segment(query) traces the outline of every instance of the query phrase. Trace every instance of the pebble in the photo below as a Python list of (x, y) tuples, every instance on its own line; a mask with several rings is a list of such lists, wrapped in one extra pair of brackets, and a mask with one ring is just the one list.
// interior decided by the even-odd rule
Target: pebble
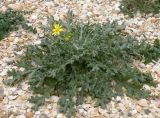
[(44, 33), (40, 33), (39, 36), (40, 38), (44, 37)]
[(103, 115), (106, 114), (106, 110), (99, 108), (98, 112)]
[(144, 113), (147, 114), (151, 113), (150, 112), (150, 110), (148, 109), (144, 109)]
[(47, 108), (51, 110), (52, 109), (52, 105), (48, 105)]
[(1, 85), (0, 88), (0, 101), (2, 101), (5, 95), (4, 93), (4, 89)]
[(56, 118), (67, 118), (62, 114), (58, 114)]
[(17, 95), (13, 96), (13, 95), (9, 96), (8, 95), (9, 100), (14, 100), (19, 96)]
[(82, 114), (86, 111), (83, 109), (78, 109), (79, 114), (84, 115)]
[(142, 99), (137, 102), (140, 106), (145, 107), (149, 106), (148, 105), (148, 101), (146, 99)]
[(138, 110), (134, 109), (130, 111), (130, 115), (132, 116), (136, 114), (138, 112), (136, 111)]
[(24, 96), (19, 95), (19, 96), (15, 99), (23, 101), (27, 100), (27, 96), (26, 95)]
[(40, 114), (40, 111), (36, 111), (35, 114), (38, 114), (36, 115)]
[(155, 103), (157, 103), (156, 105), (159, 109), (160, 107), (160, 100), (159, 100)]
[(21, 55), (23, 55), (23, 50), (16, 52), (15, 53), (20, 56)]
[(17, 116), (15, 117), (17, 118), (26, 118), (25, 115), (19, 115)]
[(151, 90), (150, 86), (149, 85), (145, 85), (142, 87), (146, 90)]
[(51, 100), (53, 100), (53, 102), (57, 103), (59, 101), (59, 97), (57, 96), (51, 96)]
[(8, 74), (7, 73), (8, 69), (3, 69), (1, 73), (0, 71), (0, 76), (4, 76)]
[(12, 9), (20, 11), (23, 10), (23, 6), (19, 3), (15, 3), (17, 4), (9, 4), (8, 7)]
[(14, 64), (15, 61), (11, 59), (11, 60), (6, 61), (7, 65), (11, 65)]
[(137, 113), (138, 111), (140, 113), (142, 111), (142, 107), (138, 105), (139, 106), (136, 106)]
[(27, 118), (33, 118), (33, 115), (35, 115), (31, 112), (27, 112), (26, 117)]
[[(40, 114), (39, 118), (50, 118), (45, 114)], [(58, 117), (57, 116), (57, 118), (58, 118)]]
[(7, 9), (5, 6), (2, 6), (2, 10), (4, 13)]
[(36, 20), (37, 19), (37, 15), (33, 14), (31, 17), (32, 20)]
[(117, 96), (116, 99), (117, 102), (120, 102), (121, 101), (121, 97), (119, 96)]
[(4, 97), (3, 102), (3, 104), (8, 104), (9, 100), (8, 97)]

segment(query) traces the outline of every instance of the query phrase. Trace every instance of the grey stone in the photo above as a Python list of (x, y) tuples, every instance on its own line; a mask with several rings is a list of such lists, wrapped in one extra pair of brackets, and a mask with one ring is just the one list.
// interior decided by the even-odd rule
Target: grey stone
[(0, 101), (2, 101), (5, 95), (4, 93), (4, 89), (1, 85), (0, 88)]
[(128, 114), (128, 117), (132, 117), (132, 113), (130, 111)]
[(148, 109), (144, 109), (144, 113), (147, 114), (151, 113), (152, 112)]
[(42, 114), (38, 117), (41, 118), (49, 118), (46, 114)]
[(13, 60), (8, 60), (10, 61), (6, 61), (7, 65), (11, 65), (15, 63), (15, 61)]

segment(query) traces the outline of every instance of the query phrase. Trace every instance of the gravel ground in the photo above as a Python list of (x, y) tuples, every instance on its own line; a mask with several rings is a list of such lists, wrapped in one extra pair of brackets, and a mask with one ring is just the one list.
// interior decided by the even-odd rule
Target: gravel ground
[[(46, 26), (47, 22), (47, 15), (53, 15), (56, 20), (61, 19), (63, 20), (68, 10), (71, 9), (76, 16), (78, 20), (84, 21), (98, 22), (102, 23), (116, 21), (120, 24), (124, 23), (126, 26), (125, 32), (129, 33), (139, 39), (146, 37), (149, 42), (156, 38), (160, 39), (160, 14), (153, 16), (150, 14), (142, 17), (139, 13), (135, 18), (129, 18), (121, 13), (118, 7), (120, 3), (119, 4), (119, 0), (58, 0), (54, 0), (54, 2), (50, 0), (0, 0), (0, 10), (3, 11), (10, 7), (10, 8), (18, 10), (33, 11), (30, 15), (25, 15), (25, 18), (29, 20), (31, 25), (37, 28), (38, 33), (35, 35), (21, 29), (16, 32), (12, 32), (10, 35), (0, 42), (0, 118), (63, 118), (66, 116), (58, 112), (58, 107), (57, 102), (59, 98), (57, 96), (53, 96), (49, 99), (48, 99), (46, 104), (37, 111), (35, 112), (31, 110), (32, 104), (27, 101), (27, 100), (31, 95), (30, 91), (28, 91), (28, 86), (25, 82), (15, 87), (7, 87), (3, 85), (2, 80), (8, 78), (6, 75), (7, 70), (13, 68), (18, 68), (14, 66), (14, 60), (18, 54), (19, 55), (23, 54), (23, 46), (26, 44), (35, 44), (41, 42), (37, 39), (44, 36), (43, 30), (39, 29), (39, 22)], [(152, 97), (148, 99), (134, 100), (126, 96), (113, 98), (111, 102), (107, 106), (106, 110), (94, 106), (94, 101), (92, 101), (90, 97), (86, 98), (86, 103), (82, 105), (77, 107), (77, 112), (74, 118), (129, 118), (127, 117), (136, 118), (160, 118), (160, 61), (148, 64), (147, 66), (140, 62), (135, 62), (135, 65), (143, 71), (151, 72), (155, 80), (159, 83), (156, 88), (150, 87), (146, 85), (143, 87), (146, 89), (152, 91)]]

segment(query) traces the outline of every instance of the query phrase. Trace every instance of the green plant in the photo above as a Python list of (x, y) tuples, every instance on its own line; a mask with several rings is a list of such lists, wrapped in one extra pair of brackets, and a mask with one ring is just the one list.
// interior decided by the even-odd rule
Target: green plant
[[(28, 80), (28, 84), (30, 85), (30, 89), (37, 95), (31, 97), (30, 101), (36, 104), (33, 108), (37, 110), (39, 106), (44, 104), (45, 98), (47, 98), (54, 94), (60, 96), (59, 103), (61, 107), (59, 111), (67, 113), (68, 117), (72, 115), (75, 111), (76, 106), (83, 103), (86, 96), (91, 96), (96, 102), (99, 106), (105, 107), (106, 103), (110, 101), (112, 97), (119, 95), (123, 95), (124, 93), (131, 97), (136, 98), (143, 98), (149, 96), (149, 91), (144, 91), (142, 88), (144, 84), (155, 85), (151, 76), (149, 73), (143, 73), (136, 68), (133, 64), (134, 59), (143, 61), (147, 63), (152, 61), (152, 59), (157, 60), (160, 56), (160, 43), (157, 39), (152, 46), (144, 41), (140, 43), (135, 39), (130, 36), (124, 36), (123, 29), (125, 28), (122, 26), (118, 26), (117, 23), (107, 24), (86, 24), (73, 22), (70, 17), (65, 23), (61, 21), (58, 23), (62, 25), (63, 30), (59, 30), (59, 36), (52, 36), (52, 24), (56, 22), (54, 20), (50, 20), (51, 23), (46, 31), (49, 32), (42, 41), (40, 45), (31, 45), (27, 46), (24, 55), (20, 57), (19, 61), (16, 62), (16, 65), (25, 69), (24, 71), (16, 70), (12, 70), (8, 72), (8, 75), (13, 77), (13, 79), (9, 79), (4, 81), (4, 83), (11, 86), (16, 84), (23, 80), (24, 78)], [(66, 35), (68, 37), (69, 34), (69, 38), (65, 40)]]
[(149, 14), (147, 13), (152, 13), (157, 14), (155, 13), (160, 13), (160, 0), (122, 0), (121, 3), (120, 8), (123, 13), (127, 14), (131, 17), (135, 16), (133, 15), (135, 14), (139, 11), (140, 13), (144, 13)]
[(33, 32), (36, 32), (36, 30), (26, 24), (29, 22), (25, 20), (23, 16), (22, 12), (11, 10), (13, 9), (9, 9), (5, 12), (0, 12), (0, 40), (1, 40), (12, 31), (14, 31), (18, 30), (19, 26), (21, 26), (25, 29), (29, 30)]

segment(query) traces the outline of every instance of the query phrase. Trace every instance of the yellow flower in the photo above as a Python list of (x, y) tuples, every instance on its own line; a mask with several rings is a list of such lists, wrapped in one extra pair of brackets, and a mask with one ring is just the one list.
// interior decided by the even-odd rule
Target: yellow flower
[(53, 27), (52, 31), (52, 35), (56, 36), (60, 35), (60, 34), (63, 30), (61, 25), (59, 24), (54, 24)]
[(71, 32), (67, 34), (64, 38), (65, 41), (69, 41), (72, 37), (72, 33)]

